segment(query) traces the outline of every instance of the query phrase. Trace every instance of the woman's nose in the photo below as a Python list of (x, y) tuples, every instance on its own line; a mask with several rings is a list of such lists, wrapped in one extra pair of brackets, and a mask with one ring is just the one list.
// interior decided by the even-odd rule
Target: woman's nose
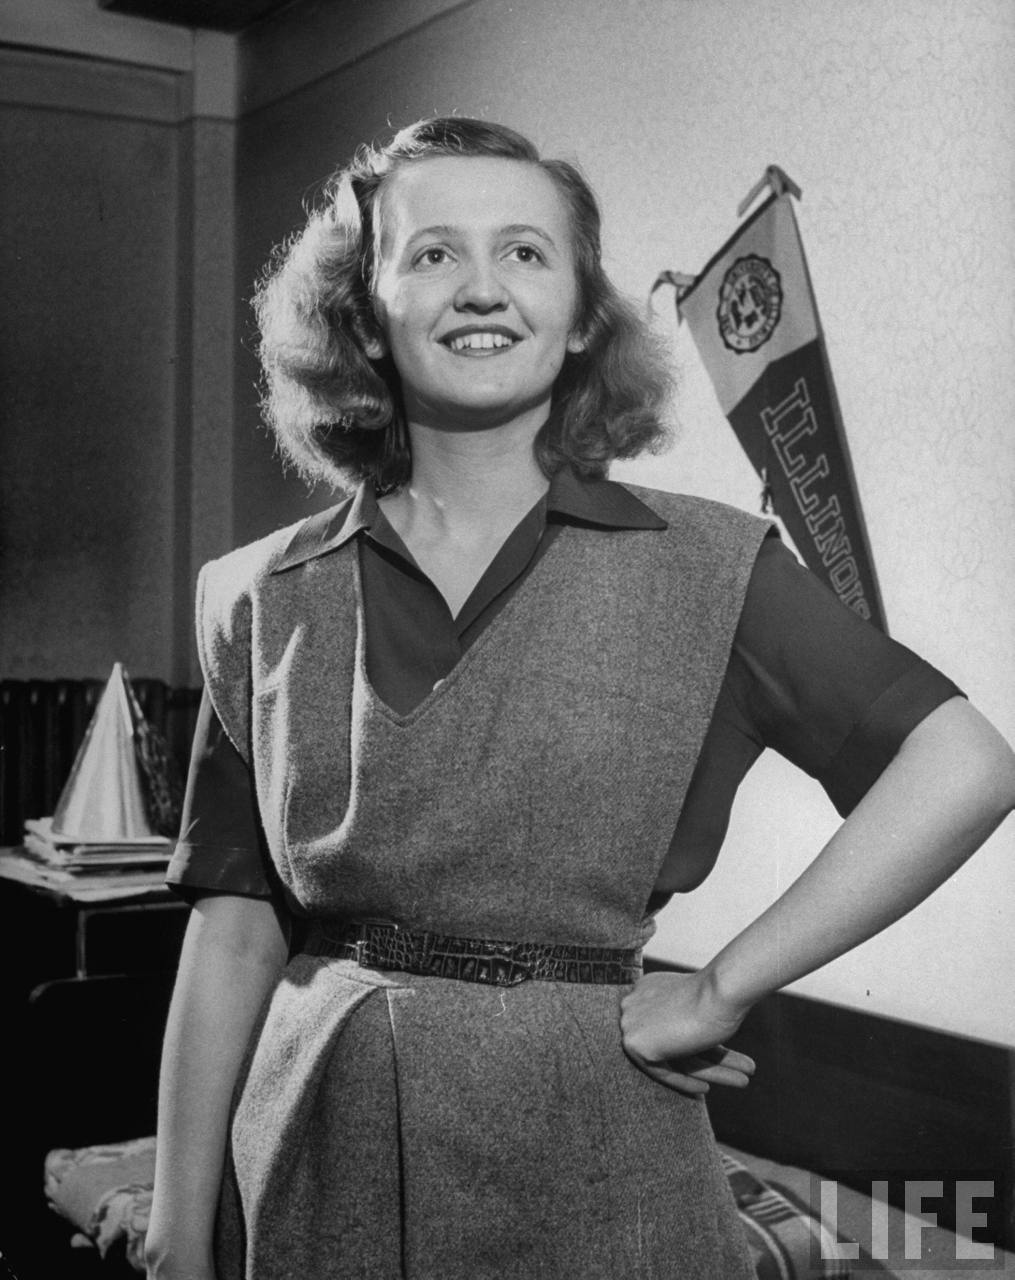
[(494, 264), (483, 262), (476, 262), (469, 265), (460, 278), (454, 300), (455, 309), (483, 313), (502, 309), (507, 306), (508, 298), (507, 292)]

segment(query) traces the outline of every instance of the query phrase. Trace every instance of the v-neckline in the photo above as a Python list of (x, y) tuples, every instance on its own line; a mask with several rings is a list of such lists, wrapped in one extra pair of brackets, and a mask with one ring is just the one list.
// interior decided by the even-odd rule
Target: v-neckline
[(524, 579), (469, 647), (461, 653), (445, 677), (439, 679), (421, 701), (405, 713), (398, 712), (387, 703), (376, 690), (368, 675), (366, 658), (367, 642), (362, 562), (358, 553), (354, 558), (354, 577), (357, 630), (355, 667), (355, 678), (377, 710), (398, 727), (408, 727), (423, 716), (449, 692), (483, 651), (507, 626), (511, 617), (524, 602), (534, 579), (543, 573), (545, 563), (554, 559), (557, 545), (574, 530), (564, 525), (550, 545), (528, 572), (522, 571)]
[[(377, 546), (397, 556), (413, 569), (432, 589), (442, 604), (458, 637), (474, 623), (488, 605), (526, 571), (547, 529), (547, 498), (544, 494), (519, 519), (499, 545), (472, 586), (457, 612), (453, 611), (445, 595), (421, 565), (382, 507), (378, 503), (378, 514), (383, 524), (367, 531), (367, 537)], [(489, 595), (483, 590), (500, 559), (519, 535), (519, 530), (536, 516), (536, 538), (525, 554), (524, 562), (517, 571), (504, 581), (493, 595)], [(476, 606), (485, 600), (481, 607)]]

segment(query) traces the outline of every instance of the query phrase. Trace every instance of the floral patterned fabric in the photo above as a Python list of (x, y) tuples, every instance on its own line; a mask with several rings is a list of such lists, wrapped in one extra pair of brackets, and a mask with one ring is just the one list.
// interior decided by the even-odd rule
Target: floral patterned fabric
[(151, 1137), (121, 1143), (50, 1151), (45, 1162), (45, 1191), (52, 1208), (79, 1229), (73, 1243), (95, 1245), (103, 1258), (122, 1257), (136, 1271), (144, 1274), (143, 1247), (151, 1209), (155, 1154), (155, 1138)]
[[(123, 1258), (135, 1271), (144, 1274), (143, 1247), (151, 1206), (156, 1140), (151, 1137), (128, 1142), (49, 1152), (45, 1164), (45, 1191), (53, 1209), (79, 1229), (74, 1242), (96, 1246), (103, 1258)], [(825, 1227), (754, 1175), (738, 1158), (723, 1150), (723, 1166), (735, 1198), (759, 1280), (842, 1280), (849, 1275), (842, 1261), (822, 1260), (821, 1240), (831, 1240)]]

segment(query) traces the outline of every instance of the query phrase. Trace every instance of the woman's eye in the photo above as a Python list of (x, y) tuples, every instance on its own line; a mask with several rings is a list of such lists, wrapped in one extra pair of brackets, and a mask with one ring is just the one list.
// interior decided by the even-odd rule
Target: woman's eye
[(432, 247), (424, 250), (415, 258), (414, 265), (419, 268), (438, 267), (443, 265), (449, 261), (449, 255), (446, 249), (439, 247)]
[(513, 247), (509, 252), (509, 256), (522, 263), (538, 263), (544, 261), (543, 256), (538, 249), (531, 245), (522, 244)]

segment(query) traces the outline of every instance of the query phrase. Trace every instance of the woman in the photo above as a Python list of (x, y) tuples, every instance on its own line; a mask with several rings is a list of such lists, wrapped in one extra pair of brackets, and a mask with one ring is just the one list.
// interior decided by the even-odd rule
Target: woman
[[(601, 273), (596, 202), (573, 167), (544, 160), (510, 129), (441, 118), (406, 128), (385, 149), (361, 151), (258, 293), (268, 415), (288, 455), (309, 475), (358, 488), (342, 505), (205, 567), (199, 588), (198, 633), (207, 689), (172, 882), (195, 901), (167, 1031), (162, 1077), (156, 1197), (147, 1247), (151, 1277), (442, 1277), (750, 1277), (751, 1271), (700, 1097), (712, 1084), (746, 1085), (754, 1063), (724, 1045), (755, 1001), (862, 941), (918, 903), (970, 855), (1015, 803), (1015, 765), (1008, 748), (944, 677), (843, 609), (797, 565), (762, 521), (716, 504), (616, 485), (602, 478), (609, 462), (656, 444), (666, 377), (647, 337)], [(639, 957), (659, 904), (701, 882), (718, 852), (737, 783), (765, 744), (813, 772), (848, 818), (800, 879), (698, 974), (640, 976)]]

